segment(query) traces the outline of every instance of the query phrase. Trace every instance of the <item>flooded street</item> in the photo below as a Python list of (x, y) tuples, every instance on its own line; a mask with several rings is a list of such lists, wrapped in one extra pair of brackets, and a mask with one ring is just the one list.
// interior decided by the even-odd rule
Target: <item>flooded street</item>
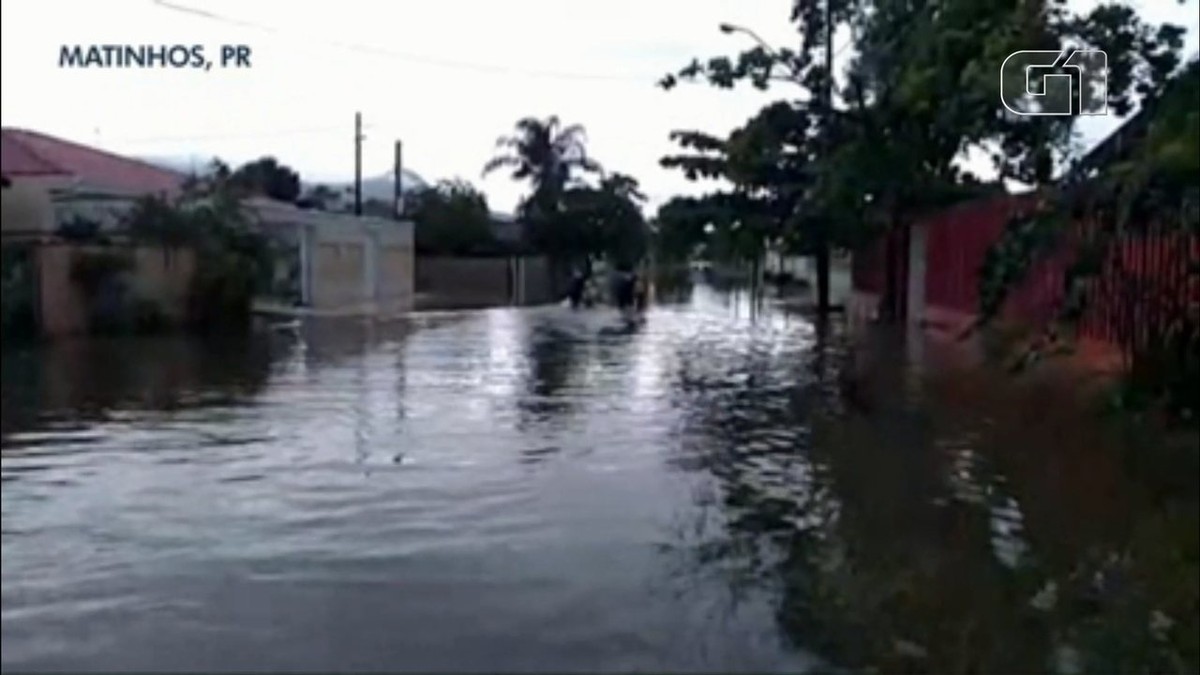
[(947, 374), (928, 351), (920, 369), (884, 336), (870, 343), (869, 358), (850, 358), (841, 328), (819, 331), (804, 317), (750, 307), (746, 298), (699, 287), (676, 302), (652, 307), (644, 326), (626, 327), (611, 310), (577, 312), (555, 307), (424, 315), (393, 325), (321, 324), (210, 346), (175, 338), (80, 342), (5, 354), (3, 365), (3, 668), (10, 669), (526, 670), (825, 671), (829, 669), (942, 672), (1187, 672), (1197, 668), (1197, 517), (1195, 473), (1164, 472), (1093, 417), (1001, 380)]

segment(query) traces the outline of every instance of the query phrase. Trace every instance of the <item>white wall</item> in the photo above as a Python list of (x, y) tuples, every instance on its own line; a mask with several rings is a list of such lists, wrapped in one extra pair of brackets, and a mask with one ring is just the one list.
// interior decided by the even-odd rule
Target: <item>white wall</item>
[(27, 183), (13, 179), (11, 187), (2, 189), (0, 206), (0, 230), (6, 237), (25, 234), (43, 234), (53, 232), (56, 228), (53, 205), (47, 191), (39, 185)]
[(409, 221), (396, 221), (302, 209), (280, 202), (258, 199), (248, 203), (262, 221), (263, 229), (282, 241), (300, 247), (302, 287), (305, 302), (317, 310), (342, 313), (369, 314), (379, 313), (392, 314), (407, 311), (412, 308), (414, 263), (413, 224)]

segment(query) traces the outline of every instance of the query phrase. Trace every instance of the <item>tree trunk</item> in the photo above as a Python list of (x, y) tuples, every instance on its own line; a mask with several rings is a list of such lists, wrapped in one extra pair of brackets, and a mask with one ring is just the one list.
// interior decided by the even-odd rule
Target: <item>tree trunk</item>
[(817, 282), (817, 312), (819, 316), (827, 316), (831, 311), (830, 294), (831, 278), (831, 253), (828, 241), (823, 230), (817, 237), (815, 257)]
[(883, 292), (880, 298), (879, 317), (882, 321), (895, 321), (901, 318), (901, 300), (903, 293), (903, 288), (899, 281), (901, 266), (900, 256), (907, 253), (901, 245), (903, 239), (899, 236), (900, 228), (900, 218), (894, 213), (885, 234), (884, 256), (885, 260), (885, 275)]

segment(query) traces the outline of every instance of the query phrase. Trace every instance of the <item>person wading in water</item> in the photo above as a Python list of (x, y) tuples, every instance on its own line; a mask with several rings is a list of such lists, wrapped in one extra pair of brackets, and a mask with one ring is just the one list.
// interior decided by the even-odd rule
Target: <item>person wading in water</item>
[(622, 267), (618, 271), (614, 280), (613, 295), (618, 309), (623, 313), (632, 307), (633, 303), (634, 291), (633, 287), (634, 281), (633, 273), (628, 268)]
[(643, 275), (634, 273), (634, 292), (633, 303), (635, 311), (640, 314), (646, 311), (648, 295), (647, 283)]
[(567, 295), (572, 309), (578, 309), (583, 301), (587, 283), (587, 278), (583, 270), (576, 269), (572, 277)]
[(614, 293), (616, 303), (623, 316), (628, 320), (636, 320), (645, 307), (646, 303), (646, 293), (644, 284), (637, 272), (629, 268), (624, 268), (620, 272), (615, 284)]

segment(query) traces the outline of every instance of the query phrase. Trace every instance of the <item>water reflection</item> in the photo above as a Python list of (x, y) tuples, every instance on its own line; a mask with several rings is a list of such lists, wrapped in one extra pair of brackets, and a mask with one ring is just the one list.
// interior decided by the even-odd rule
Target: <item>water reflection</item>
[[(1119, 453), (1091, 419), (1063, 406), (1050, 410), (1041, 404), (1055, 395), (1044, 391), (1005, 391), (994, 380), (963, 372), (911, 386), (911, 370), (902, 359), (875, 361), (867, 382), (860, 372), (829, 378), (861, 389), (852, 394), (873, 401), (869, 411), (834, 405), (819, 393), (824, 368), (854, 369), (853, 361), (828, 350), (809, 373), (796, 373), (800, 355), (764, 370), (760, 347), (743, 350), (739, 370), (718, 367), (712, 377), (683, 368), (679, 390), (688, 394), (696, 439), (682, 466), (712, 475), (715, 489), (700, 494), (691, 550), (694, 574), (723, 573), (738, 598), (749, 585), (774, 589), (781, 629), (797, 644), (841, 666), (882, 671), (959, 672), (1124, 671), (1186, 672), (1195, 666), (1196, 590), (1195, 488), (1154, 507), (1131, 496), (1142, 488), (1121, 475)], [(1163, 535), (1156, 546), (1128, 531), (1130, 525)], [(791, 376), (800, 380), (790, 391), (773, 385)], [(1132, 552), (1130, 539), (1150, 551)], [(715, 503), (720, 517), (705, 513)]]
[(936, 349), (913, 349), (885, 330), (852, 339), (836, 321), (821, 324), (701, 285), (652, 309), (643, 325), (631, 329), (612, 311), (548, 307), (423, 316), (393, 323), (319, 322), (272, 330), (235, 345), (171, 340), (89, 342), (3, 355), (3, 658), (5, 669), (285, 669), (801, 671), (809, 668), (920, 672), (1187, 672), (1197, 667), (1197, 510), (1195, 477), (1162, 470), (1153, 448), (1135, 448), (1063, 401), (1062, 392), (941, 367)]
[(249, 400), (266, 384), (274, 360), (286, 357), (292, 343), (266, 334), (206, 342), (180, 338), (143, 338), (70, 340), (50, 345), (4, 350), (1, 382), (3, 401), (3, 435), (39, 425), (57, 426), (103, 420), (111, 414), (130, 408), (163, 411), (206, 406), (237, 405)]
[(569, 388), (572, 379), (579, 370), (581, 354), (580, 343), (584, 338), (575, 330), (565, 327), (539, 325), (530, 329), (527, 341), (527, 357), (528, 371), (524, 379), (524, 393), (518, 400), (518, 406), (522, 413), (521, 428), (524, 429), (548, 422), (571, 411), (578, 403), (576, 393)]

